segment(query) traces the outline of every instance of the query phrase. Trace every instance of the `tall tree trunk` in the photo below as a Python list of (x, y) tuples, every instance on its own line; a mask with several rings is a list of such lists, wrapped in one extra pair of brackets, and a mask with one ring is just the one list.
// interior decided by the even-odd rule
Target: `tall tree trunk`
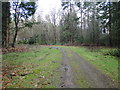
[[(120, 14), (118, 13), (117, 14), (117, 19), (118, 17), (117, 24), (118, 29), (116, 30), (118, 30), (117, 33), (116, 37), (117, 35), (117, 39), (118, 45), (117, 46), (120, 51), (120, 25), (119, 27), (120, 23), (120, 19), (119, 21), (120, 17)], [(117, 7), (117, 12), (118, 12), (120, 12), (120, 0), (117, 4), (116, 9)]]
[(83, 17), (84, 21), (83, 19), (84, 23), (84, 31), (86, 27), (86, 21), (85, 16), (86, 14), (84, 12), (84, 19)]
[(93, 29), (92, 32), (93, 30), (92, 34), (93, 32), (92, 36), (93, 34), (92, 39), (92, 43), (95, 44), (95, 4), (93, 2)]
[(56, 26), (53, 26), (54, 32), (54, 44), (56, 44)]
[(82, 30), (83, 26), (82, 28), (83, 22), (82, 24), (83, 20), (83, 16), (82, 15), (83, 11), (82, 4), (82, 0), (81, 2), (81, 33), (80, 31), (81, 39), (82, 40), (81, 43), (83, 43), (83, 33), (82, 31), (83, 29)]
[[(10, 23), (9, 17), (9, 13), (7, 13), (7, 16), (6, 21), (7, 19), (6, 23), (7, 21), (6, 28), (6, 45), (4, 46), (8, 47), (9, 45), (9, 21)], [(9, 10), (9, 7), (8, 8)]]
[[(15, 36), (14, 34), (13, 40), (12, 47), (15, 47), (16, 40), (18, 31), (18, 25), (19, 19), (18, 21), (17, 16), (15, 12), (15, 19), (14, 18), (15, 26)], [(18, 11), (15, 10), (16, 13)]]
[(112, 48), (112, 39), (111, 36), (112, 38), (111, 32), (112, 34), (111, 29), (111, 3), (109, 1), (109, 43)]
[(17, 39), (18, 27), (16, 23), (15, 26), (15, 35), (14, 35), (12, 47), (15, 47), (16, 37)]
[(90, 19), (89, 21), (90, 17), (89, 19), (89, 11), (88, 9), (87, 21), (88, 25), (88, 30), (90, 25), (89, 24)]
[[(0, 48), (2, 48), (2, 21), (0, 23), (1, 28), (0, 26)], [(2, 2), (0, 2), (0, 9), (1, 7), (0, 12), (0, 20), (2, 20), (2, 6)]]
[(4, 47), (8, 47), (9, 41), (9, 30), (10, 16), (10, 3), (8, 2), (2, 2), (2, 46)]
[(70, 19), (72, 18), (70, 17), (72, 12), (71, 1), (70, 2), (70, 9), (69, 20), (69, 24), (70, 36), (70, 43), (73, 43), (73, 41), (72, 38), (73, 40), (72, 35), (72, 23)]

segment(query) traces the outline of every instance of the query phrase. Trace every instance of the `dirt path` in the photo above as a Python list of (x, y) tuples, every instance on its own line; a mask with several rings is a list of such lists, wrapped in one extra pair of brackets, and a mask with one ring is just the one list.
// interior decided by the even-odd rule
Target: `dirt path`
[(114, 87), (114, 85), (112, 81), (113, 80), (109, 80), (111, 79), (109, 78), (103, 74), (91, 64), (89, 63), (76, 53), (72, 51), (72, 53), (74, 56), (74, 58), (79, 65), (82, 72), (88, 81), (91, 85), (92, 87), (97, 88), (110, 88)]
[(63, 59), (61, 71), (63, 72), (63, 75), (60, 77), (62, 78), (62, 82), (60, 86), (60, 87), (65, 88), (75, 88), (75, 85), (73, 83), (73, 77), (74, 79), (71, 68), (69, 61), (69, 59), (67, 55), (66, 51), (61, 48), (60, 47), (61, 54), (62, 52), (62, 58), (63, 56), (62, 60)]
[[(112, 82), (110, 78), (109, 78), (103, 74), (91, 64), (85, 60), (80, 56), (76, 53), (72, 51), (69, 49), (59, 48), (59, 49), (61, 52), (63, 57), (62, 68), (61, 68), (63, 75), (61, 76), (62, 80), (62, 82), (60, 86), (60, 87), (67, 88), (75, 88), (76, 86), (74, 83), (74, 81), (76, 77), (75, 78), (72, 69), (73, 71), (73, 69), (70, 64), (70, 58), (68, 58), (66, 50), (70, 51), (73, 56), (74, 61), (79, 64), (79, 68), (81, 72), (82, 70), (82, 75), (84, 75), (84, 76), (91, 86), (91, 87), (96, 88), (113, 88), (115, 87), (113, 82)], [(75, 70), (74, 71), (75, 73)]]

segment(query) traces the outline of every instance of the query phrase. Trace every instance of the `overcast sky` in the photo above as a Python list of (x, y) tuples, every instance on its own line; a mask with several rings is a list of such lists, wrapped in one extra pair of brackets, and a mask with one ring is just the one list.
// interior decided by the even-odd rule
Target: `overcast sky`
[(45, 15), (49, 14), (50, 12), (56, 9), (57, 10), (59, 10), (61, 6), (61, 0), (38, 0), (37, 6), (38, 5), (36, 12), (37, 15), (41, 15), (43, 19), (44, 17), (45, 19)]

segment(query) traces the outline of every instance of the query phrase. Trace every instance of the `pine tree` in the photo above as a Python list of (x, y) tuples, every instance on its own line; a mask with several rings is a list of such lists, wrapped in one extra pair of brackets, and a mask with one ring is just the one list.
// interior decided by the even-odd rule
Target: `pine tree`
[(8, 47), (9, 41), (9, 32), (10, 26), (9, 28), (10, 20), (10, 3), (8, 2), (2, 2), (2, 47)]

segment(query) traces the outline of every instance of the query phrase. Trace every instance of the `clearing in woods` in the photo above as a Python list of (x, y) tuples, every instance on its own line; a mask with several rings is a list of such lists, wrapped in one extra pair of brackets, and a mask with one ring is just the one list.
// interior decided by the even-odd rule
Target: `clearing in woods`
[[(3, 82), (3, 87), (12, 88), (18, 87), (21, 88), (113, 88), (117, 87), (117, 70), (118, 66), (117, 59), (113, 57), (106, 57), (105, 59), (113, 58), (112, 60), (108, 61), (99, 61), (98, 59), (99, 57), (100, 60), (99, 55), (92, 59), (97, 59), (90, 62), (88, 56), (87, 58), (82, 55), (86, 52), (86, 57), (88, 54), (89, 57), (89, 53), (90, 51), (87, 52), (85, 51), (83, 50), (83, 53), (78, 52), (83, 49), (85, 49), (82, 47), (77, 47), (57, 46), (41, 46), (38, 48), (37, 46), (34, 50), (20, 53), (12, 53), (4, 54), (3, 57), (3, 74), (4, 74), (3, 78), (4, 84)], [(112, 70), (108, 70), (105, 68), (112, 68), (110, 67), (115, 68), (111, 71)], [(105, 62), (104, 66), (102, 66), (102, 62), (103, 63)], [(111, 62), (112, 61), (115, 63), (111, 64)], [(95, 63), (97, 62), (100, 62), (99, 64)], [(112, 72), (114, 72), (113, 76), (112, 73)], [(115, 67), (112, 66), (116, 65), (115, 66)], [(90, 52), (93, 53), (95, 52)], [(84, 60), (87, 59), (89, 60)], [(10, 75), (13, 74), (15, 75)]]

